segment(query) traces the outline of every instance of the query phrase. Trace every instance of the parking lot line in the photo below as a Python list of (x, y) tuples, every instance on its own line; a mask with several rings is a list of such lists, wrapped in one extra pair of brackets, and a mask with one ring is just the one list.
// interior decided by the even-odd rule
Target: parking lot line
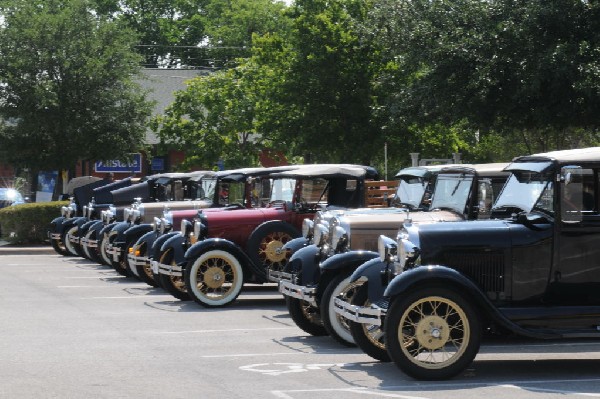
[(258, 328), (254, 329), (248, 328), (226, 329), (204, 330), (200, 330), (178, 331), (172, 331), (158, 332), (161, 334), (183, 334), (206, 333), (224, 332), (255, 331), (266, 331), (279, 330), (298, 329), (294, 326), (292, 327), (284, 327), (262, 328)]
[(272, 394), (277, 397), (283, 399), (295, 399), (287, 393), (311, 393), (328, 392), (353, 393), (362, 395), (366, 395), (382, 397), (387, 397), (405, 399), (428, 399), (428, 397), (420, 396), (412, 396), (388, 392), (374, 391), (368, 389), (368, 388), (357, 387), (355, 388), (311, 389), (301, 390), (271, 391)]

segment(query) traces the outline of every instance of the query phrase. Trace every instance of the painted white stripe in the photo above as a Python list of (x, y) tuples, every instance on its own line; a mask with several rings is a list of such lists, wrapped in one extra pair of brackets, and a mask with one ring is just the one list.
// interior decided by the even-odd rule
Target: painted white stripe
[[(600, 397), (600, 393), (590, 393), (580, 392), (569, 390), (551, 389), (547, 388), (527, 387), (527, 391), (541, 392), (546, 393), (556, 393), (565, 395), (569, 395), (571, 394), (580, 396), (593, 397)], [(522, 387), (510, 384), (504, 384), (498, 386), (502, 387), (509, 388), (520, 390), (525, 389)]]
[(202, 358), (217, 358), (240, 357), (255, 357), (262, 356), (260, 357), (269, 356), (294, 355), (306, 355), (311, 353), (305, 352), (283, 352), (279, 353), (263, 353), (257, 354), (259, 353), (249, 354), (231, 354), (211, 355), (207, 355), (199, 356)]
[[(503, 384), (516, 386), (525, 385), (532, 385), (541, 384), (543, 385), (553, 383), (581, 383), (585, 382), (600, 383), (600, 378), (594, 378), (592, 379), (563, 379), (559, 380), (555, 379), (541, 380), (527, 380), (505, 381), (504, 384), (487, 382), (480, 382), (466, 383), (462, 382), (452, 383), (445, 383), (427, 382), (428, 387), (433, 388), (451, 388), (455, 389), (464, 388), (483, 387), (487, 386), (491, 387), (505, 385)], [(417, 387), (414, 385), (393, 385), (391, 386), (382, 386), (381, 389), (390, 390), (413, 390)]]
[(114, 275), (116, 276), (76, 276), (62, 277), (60, 278), (69, 279), (95, 279), (99, 280), (108, 279), (125, 279), (128, 277), (119, 275)]
[(275, 327), (271, 328), (263, 328), (249, 329), (245, 328), (241, 329), (229, 329), (207, 330), (200, 330), (178, 331), (174, 331), (158, 332), (161, 334), (172, 334), (203, 333), (226, 332), (252, 331), (265, 331), (280, 330), (297, 329), (297, 327)]
[(146, 295), (135, 295), (125, 296), (103, 297), (102, 296), (96, 297), (83, 297), (79, 298), (84, 300), (91, 299), (149, 299), (149, 297), (154, 298), (161, 298), (163, 297), (172, 299), (174, 297), (171, 295), (166, 295), (168, 294), (163, 295), (159, 294), (148, 294)]
[(396, 398), (407, 399), (428, 399), (427, 397), (421, 396), (411, 396), (393, 393), (389, 392), (375, 391), (370, 390), (366, 388), (362, 388), (358, 388), (320, 389), (294, 390), (278, 391), (270, 391), (273, 395), (279, 398), (289, 399), (293, 399), (293, 396), (288, 395), (287, 393), (306, 393), (329, 392), (342, 392), (355, 393), (363, 395), (368, 395), (375, 396)]

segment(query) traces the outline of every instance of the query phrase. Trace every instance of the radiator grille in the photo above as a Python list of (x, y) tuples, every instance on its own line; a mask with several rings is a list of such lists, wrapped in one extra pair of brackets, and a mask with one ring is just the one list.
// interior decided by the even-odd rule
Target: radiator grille
[(460, 253), (445, 253), (445, 265), (459, 271), (473, 280), (484, 292), (501, 293), (505, 291), (504, 277), (505, 273), (504, 256), (502, 252), (481, 252), (475, 253), (469, 252), (467, 253), (464, 252)]

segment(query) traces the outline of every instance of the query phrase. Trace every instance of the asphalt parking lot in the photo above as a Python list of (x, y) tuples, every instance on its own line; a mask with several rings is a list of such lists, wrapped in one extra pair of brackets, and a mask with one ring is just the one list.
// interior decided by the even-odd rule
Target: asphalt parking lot
[(237, 302), (224, 309), (205, 309), (192, 302), (182, 302), (146, 284), (120, 276), (111, 269), (80, 258), (63, 257), (47, 251), (0, 252), (0, 398), (288, 398), (292, 399), (381, 397), (386, 398), (469, 398), (493, 397), (530, 398), (600, 397), (600, 341), (542, 342), (538, 341), (486, 342), (471, 368), (461, 376), (450, 381), (434, 382), (415, 381), (400, 373), (394, 365), (374, 361), (358, 349), (342, 347), (328, 337), (312, 337), (297, 328), (288, 315), (282, 298), (273, 286), (256, 286), (245, 289)]

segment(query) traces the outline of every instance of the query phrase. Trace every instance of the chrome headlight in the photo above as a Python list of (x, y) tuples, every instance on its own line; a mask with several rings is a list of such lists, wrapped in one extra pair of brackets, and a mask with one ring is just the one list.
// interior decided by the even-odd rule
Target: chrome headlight
[(327, 226), (319, 223), (320, 224), (318, 224), (314, 226), (314, 230), (313, 243), (318, 246), (320, 246), (320, 247), (325, 245), (327, 241), (329, 232)]
[(195, 221), (194, 223), (193, 230), (193, 234), (196, 240), (198, 240), (204, 238), (208, 233), (208, 228), (203, 223), (199, 221)]
[(125, 222), (129, 222), (132, 215), (132, 208), (125, 208), (124, 211), (123, 217)]
[(384, 235), (380, 235), (378, 241), (378, 251), (380, 258), (383, 262), (396, 262), (397, 258), (398, 249), (397, 244), (394, 240)]
[(141, 213), (139, 209), (133, 209), (130, 214), (131, 220), (132, 223), (136, 223), (140, 221), (141, 219)]
[(337, 252), (342, 252), (343, 246), (347, 244), (348, 240), (348, 236), (346, 231), (347, 230), (340, 226), (334, 226), (332, 233), (332, 248)]
[(163, 217), (160, 221), (160, 235), (168, 233), (172, 228), (172, 224), (171, 220), (168, 219)]
[(181, 233), (185, 236), (190, 235), (193, 231), (193, 227), (192, 223), (188, 220), (187, 219), (183, 219), (180, 224), (180, 229)]
[(89, 219), (88, 210), (88, 209), (91, 208), (86, 205), (84, 205), (83, 208), (83, 215), (84, 217), (88, 217)]
[(399, 233), (397, 238), (398, 258), (397, 266), (395, 272), (397, 274), (408, 268), (415, 266), (418, 262), (420, 258), (420, 249), (414, 243), (409, 240), (409, 236), (405, 229), (401, 229)]
[(308, 219), (304, 219), (302, 225), (302, 236), (308, 240), (310, 240), (312, 237), (314, 233), (314, 223), (312, 220)]
[(156, 233), (160, 232), (161, 219), (157, 217), (154, 217), (152, 225), (152, 230), (155, 234)]
[(68, 207), (66, 206), (62, 206), (61, 209), (61, 216), (63, 217), (67, 217), (68, 215)]

